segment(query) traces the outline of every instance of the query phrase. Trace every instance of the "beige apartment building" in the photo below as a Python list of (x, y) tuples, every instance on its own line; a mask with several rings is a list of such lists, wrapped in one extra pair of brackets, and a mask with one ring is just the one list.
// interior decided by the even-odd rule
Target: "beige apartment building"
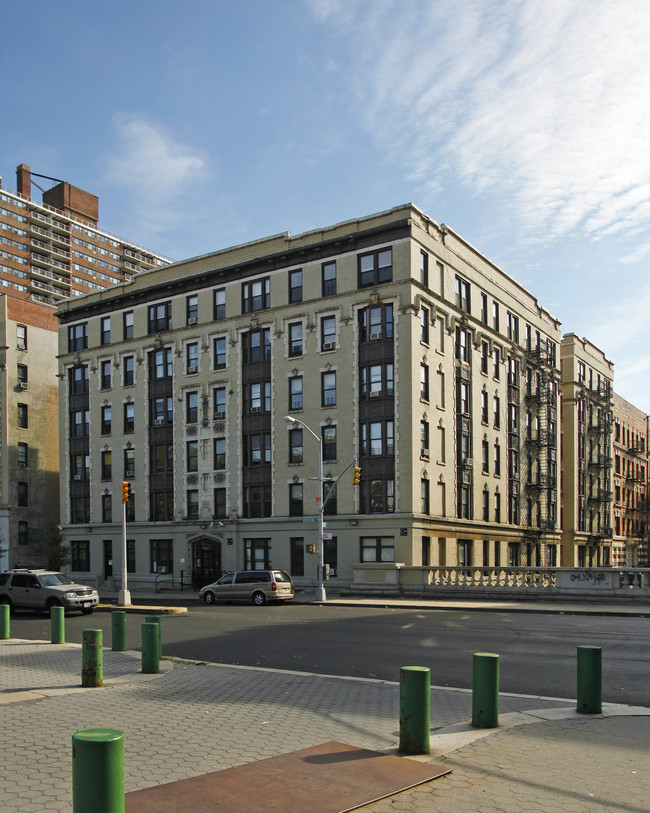
[(648, 567), (648, 416), (614, 392), (613, 399), (613, 470), (614, 496), (613, 513), (614, 517), (613, 540), (613, 566)]
[(40, 543), (44, 529), (59, 523), (59, 436), (58, 432), (59, 386), (56, 378), (57, 322), (53, 309), (17, 297), (0, 294), (0, 550), (0, 570), (4, 570), (10, 562), (13, 566), (41, 566)]
[(571, 333), (563, 336), (561, 348), (562, 386), (561, 456), (562, 480), (562, 565), (569, 567), (612, 566), (612, 498), (613, 365), (600, 350), (587, 340)]
[[(73, 573), (106, 584), (121, 573), (121, 481), (130, 481), (133, 495), (127, 504), (127, 565), (131, 585), (161, 578), (206, 583), (225, 569), (272, 566), (288, 569), (299, 582), (317, 578), (317, 558), (308, 552), (317, 539), (318, 445), (311, 432), (321, 439), (326, 499), (325, 559), (333, 579), (345, 584), (357, 563), (398, 562), (414, 565), (559, 565), (558, 429), (560, 324), (526, 290), (445, 225), (438, 225), (411, 204), (300, 235), (282, 234), (205, 255), (136, 276), (132, 282), (60, 304), (59, 331), (61, 510), (65, 537), (73, 552)], [(355, 458), (362, 470), (360, 486), (353, 488), (350, 467)], [(300, 419), (309, 430), (283, 420), (288, 414)]]
[(58, 443), (57, 320), (54, 315), (55, 306), (65, 299), (127, 281), (140, 271), (158, 268), (167, 262), (164, 258), (102, 230), (98, 225), (98, 197), (60, 180), (42, 194), (42, 203), (31, 199), (32, 178), (44, 179), (22, 163), (17, 169), (17, 192), (0, 185), (0, 318), (3, 398), (0, 408), (0, 551), (0, 567), (44, 565), (40, 544), (47, 526), (59, 523)]

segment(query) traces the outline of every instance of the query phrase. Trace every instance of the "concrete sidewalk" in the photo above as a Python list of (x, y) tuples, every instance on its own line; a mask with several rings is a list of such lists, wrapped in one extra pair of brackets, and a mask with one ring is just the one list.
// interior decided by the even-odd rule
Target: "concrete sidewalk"
[[(394, 753), (399, 739), (399, 687), (397, 683), (191, 662), (163, 660), (165, 672), (154, 676), (140, 674), (140, 653), (104, 651), (105, 688), (80, 689), (81, 647), (11, 639), (0, 643), (0, 724), (3, 730), (5, 771), (0, 782), (4, 810), (10, 813), (31, 813), (35, 810), (71, 810), (71, 735), (79, 729), (101, 727), (124, 730), (126, 789), (133, 790), (209, 772), (333, 740)], [(575, 700), (513, 695), (500, 696), (500, 728), (489, 731), (471, 729), (471, 692), (434, 686), (431, 691), (432, 755), (418, 758), (444, 763), (453, 769), (452, 775), (363, 808), (374, 813), (452, 813), (535, 810), (540, 811), (646, 811), (650, 782), (650, 709), (605, 705), (603, 715), (585, 716), (575, 713)]]

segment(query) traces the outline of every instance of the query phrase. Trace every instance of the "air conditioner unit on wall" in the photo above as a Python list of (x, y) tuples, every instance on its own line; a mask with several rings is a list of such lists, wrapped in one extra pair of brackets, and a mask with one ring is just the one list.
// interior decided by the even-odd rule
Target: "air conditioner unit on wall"
[(27, 390), (29, 387), (28, 383), (23, 381), (18, 383), (21, 390)]
[(189, 317), (187, 321), (187, 325), (195, 325), (197, 322), (197, 317)]
[(74, 475), (74, 480), (77, 481), (81, 481), (82, 477), (81, 475), (77, 474), (78, 475)]
[(335, 342), (324, 342), (322, 346), (322, 351), (327, 351), (335, 349)]
[(374, 332), (370, 332), (369, 336), (369, 340), (372, 341), (377, 341), (381, 339), (381, 335), (382, 335), (380, 331), (376, 331)]
[(156, 426), (162, 426), (164, 423), (164, 419), (155, 419), (154, 424)]
[(125, 475), (128, 479), (129, 478), (134, 476), (134, 471), (132, 470), (128, 470)]
[(198, 373), (198, 365), (192, 365), (188, 366), (188, 374), (194, 374)]

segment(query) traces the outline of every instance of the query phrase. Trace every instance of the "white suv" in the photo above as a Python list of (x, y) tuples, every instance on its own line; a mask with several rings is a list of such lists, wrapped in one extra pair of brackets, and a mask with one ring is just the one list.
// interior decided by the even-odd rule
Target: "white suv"
[(41, 569), (13, 569), (0, 574), (0, 603), (8, 604), (13, 608), (34, 610), (38, 611), (47, 610), (54, 606), (61, 606), (68, 610), (79, 610), (85, 614), (91, 614), (99, 602), (97, 590), (88, 586), (75, 583), (66, 575), (53, 571)]

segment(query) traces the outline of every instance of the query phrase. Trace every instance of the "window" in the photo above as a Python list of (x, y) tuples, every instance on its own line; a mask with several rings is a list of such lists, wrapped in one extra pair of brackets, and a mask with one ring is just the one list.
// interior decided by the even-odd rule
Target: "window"
[(172, 444), (156, 444), (151, 447), (151, 462), (152, 470), (156, 473), (171, 473), (173, 470), (173, 448)]
[(392, 279), (392, 248), (387, 248), (358, 256), (358, 287), (363, 288), (391, 281)]
[(87, 322), (76, 324), (68, 327), (68, 352), (74, 352), (87, 349), (88, 343), (88, 326)]
[(244, 488), (244, 502), (243, 509), (245, 518), (267, 517), (271, 515), (271, 486), (249, 486)]
[(111, 422), (112, 407), (109, 405), (101, 407), (101, 435), (110, 435), (112, 431), (112, 420)]
[(473, 558), (473, 544), (472, 540), (458, 540), (458, 563), (459, 567), (471, 567)]
[(420, 341), (428, 345), (429, 341), (429, 308), (422, 306), (420, 310)]
[(168, 521), (174, 519), (174, 504), (172, 491), (152, 491), (151, 496), (151, 515), (152, 521)]
[(198, 294), (191, 294), (186, 297), (186, 319), (187, 325), (193, 325), (197, 323), (198, 319)]
[(24, 468), (28, 467), (28, 444), (20, 441), (17, 445), (17, 461), (18, 467)]
[(463, 328), (457, 327), (456, 330), (455, 353), (456, 359), (466, 362), (470, 362), (471, 338), (471, 334)]
[(361, 342), (373, 342), (385, 339), (391, 339), (393, 335), (393, 308), (392, 304), (373, 306), (360, 310), (358, 314), (360, 339)]
[(337, 426), (328, 425), (330, 426), (325, 426), (321, 429), (323, 461), (326, 462), (335, 462), (337, 459)]
[(105, 360), (101, 362), (100, 369), (100, 383), (101, 389), (110, 389), (112, 385), (112, 364), (110, 360)]
[(493, 301), (493, 327), (495, 331), (499, 331), (499, 305), (497, 301)]
[(186, 515), (188, 519), (197, 519), (199, 515), (199, 509), (198, 490), (194, 489), (188, 489), (186, 495)]
[(482, 440), (482, 471), (485, 475), (489, 473), (489, 444), (488, 440)]
[(81, 437), (87, 437), (89, 432), (89, 410), (73, 410), (70, 415), (71, 436), (76, 438)]
[(290, 542), (291, 568), (291, 574), (294, 576), (304, 576), (304, 567), (305, 545), (303, 537), (291, 537)]
[(135, 449), (131, 448), (124, 449), (124, 479), (132, 479), (135, 475)]
[(362, 537), (360, 541), (361, 551), (361, 562), (395, 562), (394, 541), (394, 537)]
[(123, 364), (124, 386), (132, 386), (134, 383), (134, 356), (125, 356), (123, 359)]
[(213, 319), (216, 321), (224, 319), (226, 316), (226, 302), (225, 289), (221, 288), (214, 291), (213, 306)]
[(249, 282), (242, 283), (242, 313), (248, 313), (270, 308), (270, 278), (267, 277), (262, 279)]
[(17, 331), (17, 350), (27, 350), (27, 325), (18, 324), (16, 327)]
[(430, 514), (430, 495), (429, 480), (426, 478), (421, 478), (420, 497), (420, 509), (421, 513), (426, 514)]
[(303, 381), (302, 376), (294, 376), (289, 379), (289, 411), (300, 410), (303, 408)]
[(470, 284), (459, 276), (455, 276), (455, 305), (461, 310), (468, 313), (470, 312)]
[(171, 301), (149, 306), (148, 311), (148, 331), (149, 335), (171, 330)]
[(336, 316), (329, 316), (321, 318), (321, 351), (325, 351), (334, 350), (336, 347)]
[(321, 374), (321, 402), (322, 406), (333, 406), (337, 404), (336, 383), (336, 372), (326, 372)]
[(198, 440), (192, 440), (186, 442), (186, 468), (187, 472), (198, 472)]
[(254, 570), (265, 569), (270, 568), (270, 555), (269, 551), (270, 545), (270, 540), (261, 538), (261, 539), (244, 539), (245, 557), (245, 568)]
[(226, 442), (225, 438), (216, 438), (214, 441), (214, 470), (224, 470), (226, 467)]
[(198, 420), (198, 394), (196, 391), (186, 392), (186, 423), (196, 423)]
[(484, 325), (488, 325), (488, 298), (485, 293), (481, 293), (480, 297), (481, 305), (480, 317), (481, 321)]
[(171, 348), (164, 348), (150, 353), (151, 377), (156, 380), (172, 377), (172, 355)]
[(303, 355), (303, 328), (302, 323), (293, 323), (288, 326), (289, 332), (289, 356), (291, 357)]
[(129, 340), (133, 339), (134, 335), (134, 315), (132, 310), (123, 312), (123, 340)]
[(519, 339), (519, 318), (515, 315), (508, 311), (507, 312), (507, 335), (510, 340), (514, 342), (518, 343)]
[(483, 519), (486, 523), (489, 521), (490, 497), (489, 491), (486, 488), (483, 492)]
[(257, 414), (261, 412), (269, 413), (271, 406), (271, 383), (269, 381), (251, 383), (248, 387), (247, 392), (247, 402), (244, 408), (252, 414)]
[(101, 477), (102, 481), (110, 481), (112, 478), (112, 453), (109, 449), (108, 451), (102, 451), (101, 456)]
[(289, 272), (289, 303), (296, 303), (301, 302), (303, 297), (302, 284), (302, 270), (299, 269)]
[(90, 516), (90, 500), (88, 495), (81, 494), (72, 496), (70, 500), (71, 510), (71, 524), (80, 524), (89, 522)]
[(300, 428), (289, 429), (289, 463), (300, 464), (303, 462), (303, 430)]
[(100, 327), (100, 345), (106, 345), (110, 344), (111, 338), (111, 321), (110, 316), (101, 318)]
[(500, 377), (500, 367), (499, 350), (494, 348), (493, 353), (493, 377), (498, 380)]
[(199, 365), (199, 347), (198, 342), (191, 342), (186, 345), (186, 364), (187, 374), (193, 374), (198, 373)]
[(420, 253), (420, 281), (422, 285), (428, 288), (429, 284), (428, 271), (428, 254), (421, 250)]
[(102, 494), (102, 523), (112, 523), (112, 494)]
[(226, 505), (226, 489), (222, 487), (214, 489), (214, 518), (218, 519), (222, 519), (227, 516)]
[(213, 415), (214, 419), (224, 419), (226, 415), (226, 391), (225, 387), (219, 387), (214, 389), (213, 394)]
[(421, 362), (420, 367), (420, 398), (428, 402), (429, 398), (429, 368), (427, 364)]
[(161, 540), (150, 540), (150, 573), (173, 573), (173, 540), (169, 539)]
[(303, 483), (293, 483), (289, 485), (289, 516), (303, 516)]
[(244, 437), (244, 466), (255, 465), (271, 462), (271, 448), (270, 433), (254, 433)]
[(72, 540), (70, 544), (71, 554), (71, 568), (73, 572), (90, 572), (90, 551), (89, 546), (90, 544), (88, 540)]
[(219, 370), (226, 368), (226, 337), (221, 337), (219, 338), (215, 338), (213, 342), (213, 370)]
[(458, 410), (461, 415), (469, 415), (470, 407), (470, 391), (469, 382), (461, 380), (458, 383)]
[(497, 440), (494, 446), (494, 475), (500, 475), (501, 463), (500, 446)]
[(88, 392), (88, 369), (86, 365), (79, 365), (69, 369), (69, 390), (72, 395), (84, 393)]
[(271, 356), (270, 329), (266, 328), (265, 329), (252, 331), (243, 335), (242, 339), (243, 345), (243, 359), (245, 363), (255, 363), (263, 361), (269, 361)]
[(134, 403), (125, 403), (123, 413), (124, 411), (124, 433), (133, 433), (135, 430), (135, 407)]
[(482, 373), (487, 374), (488, 372), (488, 359), (489, 349), (487, 341), (481, 341), (481, 362), (480, 367)]
[(386, 421), (376, 421), (361, 425), (361, 456), (385, 456), (394, 454), (394, 423), (391, 419)]
[(508, 542), (508, 567), (520, 567), (520, 552), (519, 543), (515, 542)]
[(494, 395), (494, 427), (499, 429), (500, 425), (500, 399), (498, 395)]
[(17, 364), (17, 379), (18, 383), (23, 389), (27, 388), (28, 382), (28, 366), (24, 364)]
[(488, 393), (485, 391), (481, 391), (481, 419), (482, 423), (487, 424), (489, 421), (488, 398)]
[(17, 484), (17, 501), (18, 507), (28, 507), (29, 502), (28, 497), (28, 483), (24, 481), (19, 481)]
[(322, 276), (322, 296), (325, 297), (336, 295), (337, 291), (336, 261), (328, 261), (330, 262), (323, 263), (321, 272)]
[(152, 399), (150, 403), (151, 409), (150, 419), (154, 426), (160, 426), (166, 423), (172, 424), (173, 414), (173, 400), (171, 396), (163, 396)]
[(18, 403), (17, 408), (17, 418), (18, 428), (28, 429), (28, 405), (22, 403)]
[(384, 363), (361, 368), (360, 373), (360, 380), (361, 394), (363, 398), (393, 397), (394, 391), (394, 367), (392, 363)]
[(420, 425), (420, 455), (425, 458), (430, 458), (429, 432), (429, 424), (427, 420), (421, 420)]

